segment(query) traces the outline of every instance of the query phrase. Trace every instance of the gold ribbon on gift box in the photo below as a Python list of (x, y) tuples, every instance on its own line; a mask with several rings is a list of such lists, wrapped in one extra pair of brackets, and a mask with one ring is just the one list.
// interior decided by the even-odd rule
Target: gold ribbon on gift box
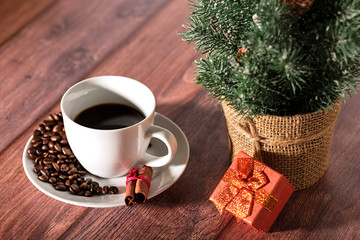
[(229, 168), (222, 179), (227, 185), (213, 200), (214, 203), (220, 213), (225, 209), (234, 215), (237, 219), (239, 221), (251, 215), (254, 202), (260, 205), (270, 213), (278, 201), (275, 197), (263, 190), (264, 186), (270, 182), (264, 171), (265, 165), (251, 158), (239, 158), (238, 163), (237, 170)]

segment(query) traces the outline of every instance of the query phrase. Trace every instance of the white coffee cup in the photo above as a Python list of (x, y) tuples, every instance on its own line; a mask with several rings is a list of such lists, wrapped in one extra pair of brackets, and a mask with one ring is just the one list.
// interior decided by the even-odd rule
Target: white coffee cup
[[(95, 175), (106, 178), (110, 178), (120, 176), (126, 174), (135, 164), (141, 164), (153, 167), (160, 167), (165, 165), (171, 161), (177, 150), (177, 141), (173, 134), (169, 131), (154, 124), (155, 107), (156, 105), (155, 98), (150, 89), (143, 84), (135, 80), (126, 77), (116, 76), (98, 76), (81, 81), (68, 89), (63, 96), (61, 102), (61, 107), (66, 135), (70, 146), (76, 157), (86, 170)], [(86, 127), (75, 122), (74, 119), (79, 113), (88, 108), (98, 104), (117, 103), (130, 106), (138, 110), (144, 114), (145, 119), (133, 125), (123, 128), (108, 130), (103, 130)], [(163, 156), (153, 156), (146, 152), (151, 138), (157, 138), (164, 142), (168, 150), (167, 154)]]

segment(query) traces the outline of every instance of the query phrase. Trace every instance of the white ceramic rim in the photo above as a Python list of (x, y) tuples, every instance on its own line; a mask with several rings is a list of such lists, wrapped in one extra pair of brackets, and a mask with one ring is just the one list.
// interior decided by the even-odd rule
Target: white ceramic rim
[[(122, 76), (109, 75), (106, 75), (102, 76), (98, 76), (85, 79), (73, 85), (69, 88), (66, 91), (63, 95), (61, 99), (60, 105), (61, 111), (64, 117), (68, 118), (70, 120), (76, 125), (82, 128), (83, 128), (95, 131), (104, 131), (108, 132), (115, 131), (124, 131), (127, 129), (139, 126), (140, 125), (155, 113), (156, 103), (155, 97), (152, 91), (144, 84), (134, 79)], [(138, 86), (143, 88), (144, 90), (148, 92), (149, 96), (151, 96), (151, 101), (153, 102), (152, 106), (154, 106), (146, 112), (144, 110), (140, 110), (145, 116), (145, 118), (141, 121), (137, 123), (127, 127), (116, 129), (100, 129), (90, 128), (79, 124), (74, 121), (74, 117), (70, 117), (65, 108), (64, 110), (64, 104), (65, 100), (73, 90), (77, 88), (82, 85), (87, 84), (90, 82), (95, 82), (99, 80), (99, 79), (103, 79), (105, 81), (109, 80), (112, 81), (115, 79), (123, 81), (127, 81)], [(77, 114), (86, 109), (86, 108), (77, 112)], [(141, 107), (136, 107), (139, 108)]]

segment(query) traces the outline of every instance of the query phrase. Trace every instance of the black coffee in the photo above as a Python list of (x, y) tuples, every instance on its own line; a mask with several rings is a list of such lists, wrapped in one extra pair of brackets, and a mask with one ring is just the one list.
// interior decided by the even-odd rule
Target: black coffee
[(79, 124), (90, 128), (106, 130), (116, 129), (128, 127), (137, 123), (141, 121), (145, 118), (144, 114), (132, 107), (126, 105), (114, 103), (108, 103), (106, 104), (101, 104), (90, 107), (84, 110), (77, 115), (74, 119), (75, 122)]

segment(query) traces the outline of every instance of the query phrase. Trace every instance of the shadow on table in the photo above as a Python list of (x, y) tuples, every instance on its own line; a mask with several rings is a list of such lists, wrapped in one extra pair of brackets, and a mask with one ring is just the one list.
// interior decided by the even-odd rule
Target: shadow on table
[(158, 196), (163, 199), (165, 207), (172, 207), (176, 205), (183, 204), (187, 205), (190, 204), (209, 204), (208, 198), (225, 172), (230, 163), (227, 140), (227, 134), (225, 122), (221, 108), (215, 101), (210, 101), (205, 92), (201, 91), (192, 100), (187, 103), (174, 106), (170, 105), (160, 105), (156, 108), (160, 111), (164, 110), (166, 116), (176, 123), (182, 130), (186, 136), (190, 147), (190, 156), (188, 164), (183, 174), (177, 182), (167, 190)]
[(342, 174), (339, 179), (335, 172), (337, 171), (335, 163), (327, 172), (323, 178), (314, 185), (304, 190), (295, 191), (286, 205), (271, 229), (271, 232), (279, 232), (298, 229), (304, 229), (308, 232), (325, 229), (335, 233), (337, 228), (349, 227), (358, 225), (360, 220), (360, 213), (359, 209), (360, 201), (360, 193), (354, 189), (354, 184), (359, 184), (354, 181), (353, 176), (358, 176), (357, 173), (360, 169), (356, 165), (355, 169), (350, 166), (344, 171), (350, 174)]

